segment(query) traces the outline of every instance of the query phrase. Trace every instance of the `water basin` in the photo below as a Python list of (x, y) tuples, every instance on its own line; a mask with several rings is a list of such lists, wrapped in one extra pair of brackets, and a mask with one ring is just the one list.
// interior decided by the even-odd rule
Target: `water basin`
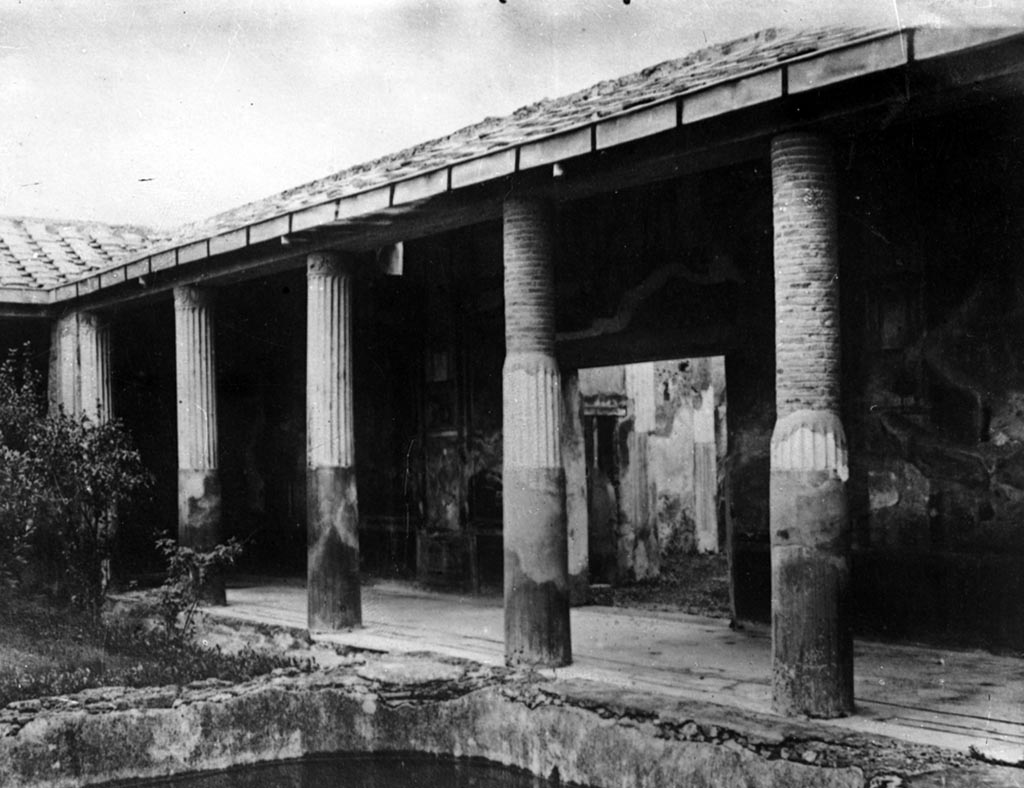
[(447, 788), (552, 788), (568, 784), (535, 776), (524, 770), (481, 759), (468, 759), (417, 753), (373, 753), (325, 756), (236, 767), (221, 771), (189, 774), (157, 779), (104, 783), (99, 788), (234, 788), (431, 788), (435, 786)]

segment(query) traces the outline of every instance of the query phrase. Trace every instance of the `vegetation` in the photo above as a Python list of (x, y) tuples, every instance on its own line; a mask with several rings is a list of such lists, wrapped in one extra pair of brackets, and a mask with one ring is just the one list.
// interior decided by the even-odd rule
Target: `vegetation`
[(167, 578), (157, 595), (157, 607), (163, 626), (151, 626), (144, 618), (102, 618), (118, 508), (149, 485), (149, 478), (125, 428), (115, 420), (100, 422), (62, 412), (47, 412), (41, 375), (33, 367), (28, 346), (10, 354), (0, 365), (0, 707), (12, 701), (72, 692), (103, 685), (145, 686), (186, 683), (208, 677), (239, 681), (282, 667), (303, 667), (288, 659), (248, 649), (234, 655), (198, 645), (192, 638), (194, 617), (207, 576), (233, 563), (242, 549), (235, 541), (204, 552), (179, 546), (171, 539), (157, 542), (168, 564)]
[(29, 564), (54, 581), (60, 594), (94, 618), (99, 614), (105, 592), (118, 507), (149, 484), (149, 477), (124, 427), (117, 420), (94, 422), (84, 415), (73, 416), (62, 411), (47, 413), (40, 373), (32, 367), (28, 347), (9, 354), (0, 367), (0, 581), (10, 590), (19, 584)]
[(207, 678), (243, 681), (279, 668), (292, 667), (305, 669), (311, 666), (275, 654), (247, 649), (235, 654), (225, 654), (218, 648), (208, 648), (159, 627), (149, 627), (144, 620), (122, 618), (105, 622), (80, 615), (73, 607), (56, 605), (44, 598), (15, 598), (0, 613), (0, 707), (17, 700), (72, 693), (103, 685), (140, 686), (180, 685)]
[(165, 538), (157, 541), (157, 547), (167, 560), (168, 568), (166, 579), (158, 592), (158, 604), (166, 635), (171, 638), (182, 639), (193, 634), (194, 615), (202, 598), (202, 592), (211, 576), (234, 564), (242, 550), (242, 545), (233, 538), (225, 544), (215, 546), (211, 551), (201, 551), (178, 545), (174, 539)]

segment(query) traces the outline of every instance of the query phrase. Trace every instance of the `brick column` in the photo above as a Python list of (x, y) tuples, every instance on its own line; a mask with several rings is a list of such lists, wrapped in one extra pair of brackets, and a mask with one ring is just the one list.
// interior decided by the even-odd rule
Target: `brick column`
[(553, 225), (550, 206), (541, 198), (509, 197), (504, 206), (504, 271), (506, 354), (503, 372), (503, 506), (505, 641), (507, 663), (561, 666), (571, 662), (565, 485), (560, 448), (561, 401), (559, 371), (554, 355), (554, 297), (552, 259)]
[(361, 625), (361, 603), (359, 578), (358, 517), (354, 441), (352, 372), (351, 307), (352, 278), (348, 262), (335, 253), (315, 253), (307, 258), (307, 526), (308, 625), (311, 630), (334, 630)]
[[(217, 412), (213, 326), (213, 292), (195, 285), (174, 288), (177, 400), (179, 541), (181, 545), (203, 550), (211, 549), (220, 542), (221, 496), (217, 450)], [(208, 585), (203, 594), (214, 604), (225, 604), (223, 578), (215, 577)]]
[(840, 395), (839, 310), (835, 175), (830, 145), (823, 137), (806, 133), (786, 133), (772, 140), (772, 154), (774, 205), (776, 330), (776, 424), (771, 443), (770, 523), (772, 567), (773, 704), (780, 714), (837, 717), (853, 712), (852, 643), (848, 616), (850, 531), (847, 514), (845, 483), (848, 473), (845, 436), (839, 415)]

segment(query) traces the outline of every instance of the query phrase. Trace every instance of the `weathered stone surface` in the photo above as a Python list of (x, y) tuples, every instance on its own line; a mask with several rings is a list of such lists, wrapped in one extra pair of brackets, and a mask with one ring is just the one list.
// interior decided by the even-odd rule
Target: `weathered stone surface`
[(773, 707), (779, 714), (840, 717), (853, 711), (853, 660), (849, 613), (849, 556), (851, 544), (845, 485), (850, 475), (845, 434), (839, 417), (840, 377), (839, 288), (836, 174), (830, 140), (816, 133), (793, 132), (779, 135), (772, 140), (772, 162), (776, 323), (776, 423), (771, 442), (770, 528), (772, 579)]
[(503, 230), (506, 356), (503, 366), (503, 528), (506, 661), (511, 664), (564, 665), (571, 662), (565, 477), (561, 448), (561, 419), (563, 411), (559, 368), (554, 356), (555, 341), (552, 242), (554, 232), (553, 205), (542, 195), (516, 194), (505, 200)]
[(569, 618), (569, 593), (567, 571), (567, 543), (565, 538), (564, 475), (561, 469), (510, 468), (505, 471), (504, 501), (506, 509), (505, 556), (505, 631), (506, 659), (511, 664), (565, 665), (571, 661)]
[(307, 347), (306, 370), (307, 474), (307, 557), (308, 623), (311, 630), (325, 631), (357, 626), (361, 623), (361, 601), (359, 583), (358, 515), (354, 433), (352, 331), (352, 261), (340, 254), (325, 252), (307, 256)]
[(848, 605), (850, 581), (849, 552), (850, 535), (843, 482), (823, 472), (773, 471), (771, 482), (773, 706), (779, 713), (827, 717), (843, 716), (853, 711), (853, 648)]
[(366, 657), (359, 664), (308, 673), (284, 670), (236, 686), (214, 679), (179, 687), (143, 689), (102, 688), (75, 695), (11, 704), (0, 712), (0, 783), (28, 788), (75, 786), (102, 781), (146, 778), (324, 753), (410, 751), (486, 758), (548, 777), (556, 770), (561, 780), (595, 786), (850, 786), (885, 785), (886, 776), (899, 775), (902, 785), (1013, 785), (1020, 772), (981, 764), (938, 748), (920, 747), (693, 701), (673, 701), (581, 680), (547, 681), (526, 673), (424, 655)]
[(881, 425), (891, 442), (891, 446), (904, 458), (915, 465), (929, 478), (950, 480), (961, 484), (982, 487), (988, 486), (989, 474), (979, 453), (970, 451), (897, 415), (887, 414), (880, 419)]
[(311, 630), (322, 631), (358, 626), (362, 621), (359, 579), (358, 519), (355, 472), (349, 468), (307, 468), (307, 550), (308, 622)]

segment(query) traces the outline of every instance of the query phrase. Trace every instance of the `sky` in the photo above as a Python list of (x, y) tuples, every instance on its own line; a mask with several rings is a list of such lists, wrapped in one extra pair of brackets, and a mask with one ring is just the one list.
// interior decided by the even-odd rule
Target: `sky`
[(587, 0), (88, 0), (0, 0), (0, 215), (88, 220), (169, 228), (243, 204), (548, 97), (554, 97), (771, 26), (1022, 24), (1024, 15), (1020, 0)]

